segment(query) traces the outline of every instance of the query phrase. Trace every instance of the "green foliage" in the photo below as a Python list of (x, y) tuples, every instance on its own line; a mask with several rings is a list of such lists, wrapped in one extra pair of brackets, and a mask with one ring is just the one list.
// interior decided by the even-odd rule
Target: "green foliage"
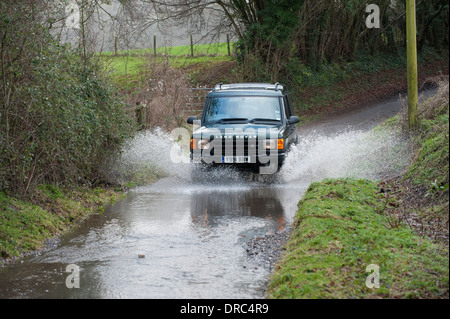
[(133, 123), (125, 112), (125, 105), (118, 96), (106, 77), (102, 76), (102, 69), (95, 61), (82, 58), (79, 53), (68, 46), (57, 43), (26, 6), (2, 2), (1, 6), (0, 27), (2, 40), (1, 49), (4, 57), (1, 62), (0, 136), (0, 189), (23, 194), (32, 190), (35, 185), (42, 183), (81, 183), (92, 184), (101, 180), (101, 164), (110, 154), (117, 151), (123, 140), (133, 132)]
[[(372, 73), (405, 63), (405, 45), (406, 41), (404, 0), (393, 3), (389, 0), (378, 1), (381, 25), (380, 29), (368, 29), (365, 23), (367, 3), (356, 0), (337, 1), (333, 0), (271, 1), (233, 1), (233, 8), (243, 26), (242, 36), (237, 43), (237, 56), (246, 81), (278, 81), (287, 84), (289, 88), (324, 85), (344, 79), (356, 69)], [(417, 25), (419, 46), (419, 52), (426, 51), (431, 47), (434, 52), (444, 51), (448, 44), (448, 3), (441, 0), (421, 1), (417, 7)]]
[(264, 6), (257, 14), (260, 16), (259, 23), (255, 23), (250, 26), (246, 41), (248, 43), (253, 40), (253, 42), (257, 36), (267, 40), (276, 47), (284, 47), (288, 46), (288, 42), (291, 38), (292, 33), (294, 33), (300, 22), (298, 18), (298, 12), (302, 6), (304, 1), (293, 0), (281, 1), (264, 1)]

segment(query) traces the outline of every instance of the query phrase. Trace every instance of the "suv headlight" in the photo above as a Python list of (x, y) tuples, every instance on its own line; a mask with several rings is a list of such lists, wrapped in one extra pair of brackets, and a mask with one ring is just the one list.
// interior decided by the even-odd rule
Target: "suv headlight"
[(267, 139), (269, 140), (264, 140), (263, 143), (263, 147), (267, 150), (272, 149), (276, 149), (276, 141), (272, 139)]
[(276, 149), (280, 150), (284, 149), (284, 140), (282, 139), (265, 139), (267, 140), (263, 140), (262, 146), (267, 150), (274, 149), (272, 150)]
[(197, 144), (198, 149), (204, 150), (208, 150), (210, 147), (210, 142), (208, 140), (202, 139), (203, 140), (199, 140)]

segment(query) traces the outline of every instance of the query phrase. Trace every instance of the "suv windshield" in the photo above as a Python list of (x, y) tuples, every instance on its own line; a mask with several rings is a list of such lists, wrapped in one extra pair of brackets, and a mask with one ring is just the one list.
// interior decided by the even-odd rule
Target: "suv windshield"
[(229, 121), (233, 121), (237, 122), (242, 121), (248, 122), (265, 121), (281, 121), (281, 107), (279, 97), (263, 96), (236, 96), (232, 97), (209, 97), (204, 116), (204, 122), (207, 124), (221, 123)]

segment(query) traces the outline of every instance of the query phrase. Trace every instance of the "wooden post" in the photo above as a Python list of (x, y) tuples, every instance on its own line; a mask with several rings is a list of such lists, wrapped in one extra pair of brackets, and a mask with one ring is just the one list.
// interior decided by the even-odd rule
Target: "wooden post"
[(153, 40), (154, 55), (156, 58), (157, 53), (156, 52), (156, 35), (154, 35)]
[(416, 23), (415, 0), (406, 0), (406, 17), (407, 51), (407, 68), (408, 90), (408, 112), (409, 128), (412, 129), (417, 128), (418, 124), (418, 83), (417, 66), (416, 27)]
[(232, 55), (231, 54), (230, 47), (230, 43), (229, 34), (227, 34), (227, 42), (228, 56)]
[(190, 35), (190, 39), (191, 51), (191, 57), (194, 57), (193, 48), (193, 39), (192, 35)]

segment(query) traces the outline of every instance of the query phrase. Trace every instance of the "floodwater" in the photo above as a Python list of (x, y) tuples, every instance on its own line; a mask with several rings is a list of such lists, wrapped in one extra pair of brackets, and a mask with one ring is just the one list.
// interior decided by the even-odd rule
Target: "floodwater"
[[(145, 132), (131, 143), (125, 152), (133, 165), (148, 161), (166, 171), (168, 177), (150, 185), (132, 189), (125, 199), (107, 208), (103, 214), (91, 217), (60, 238), (60, 243), (53, 249), (17, 260), (12, 264), (0, 268), (0, 298), (262, 298), (271, 270), (247, 256), (246, 243), (253, 238), (281, 230), (292, 222), (298, 202), (311, 182), (325, 178), (350, 176), (375, 179), (398, 173), (408, 165), (409, 149), (407, 140), (397, 132), (369, 132), (370, 128), (398, 112), (400, 108), (398, 98), (392, 98), (340, 116), (334, 116), (317, 123), (300, 128), (300, 142), (291, 152), (285, 165), (275, 181), (266, 181), (226, 170), (215, 172), (215, 181), (211, 183), (195, 183), (190, 180), (189, 165), (169, 163), (168, 149), (162, 132)], [(71, 272), (74, 267), (79, 271)]]

